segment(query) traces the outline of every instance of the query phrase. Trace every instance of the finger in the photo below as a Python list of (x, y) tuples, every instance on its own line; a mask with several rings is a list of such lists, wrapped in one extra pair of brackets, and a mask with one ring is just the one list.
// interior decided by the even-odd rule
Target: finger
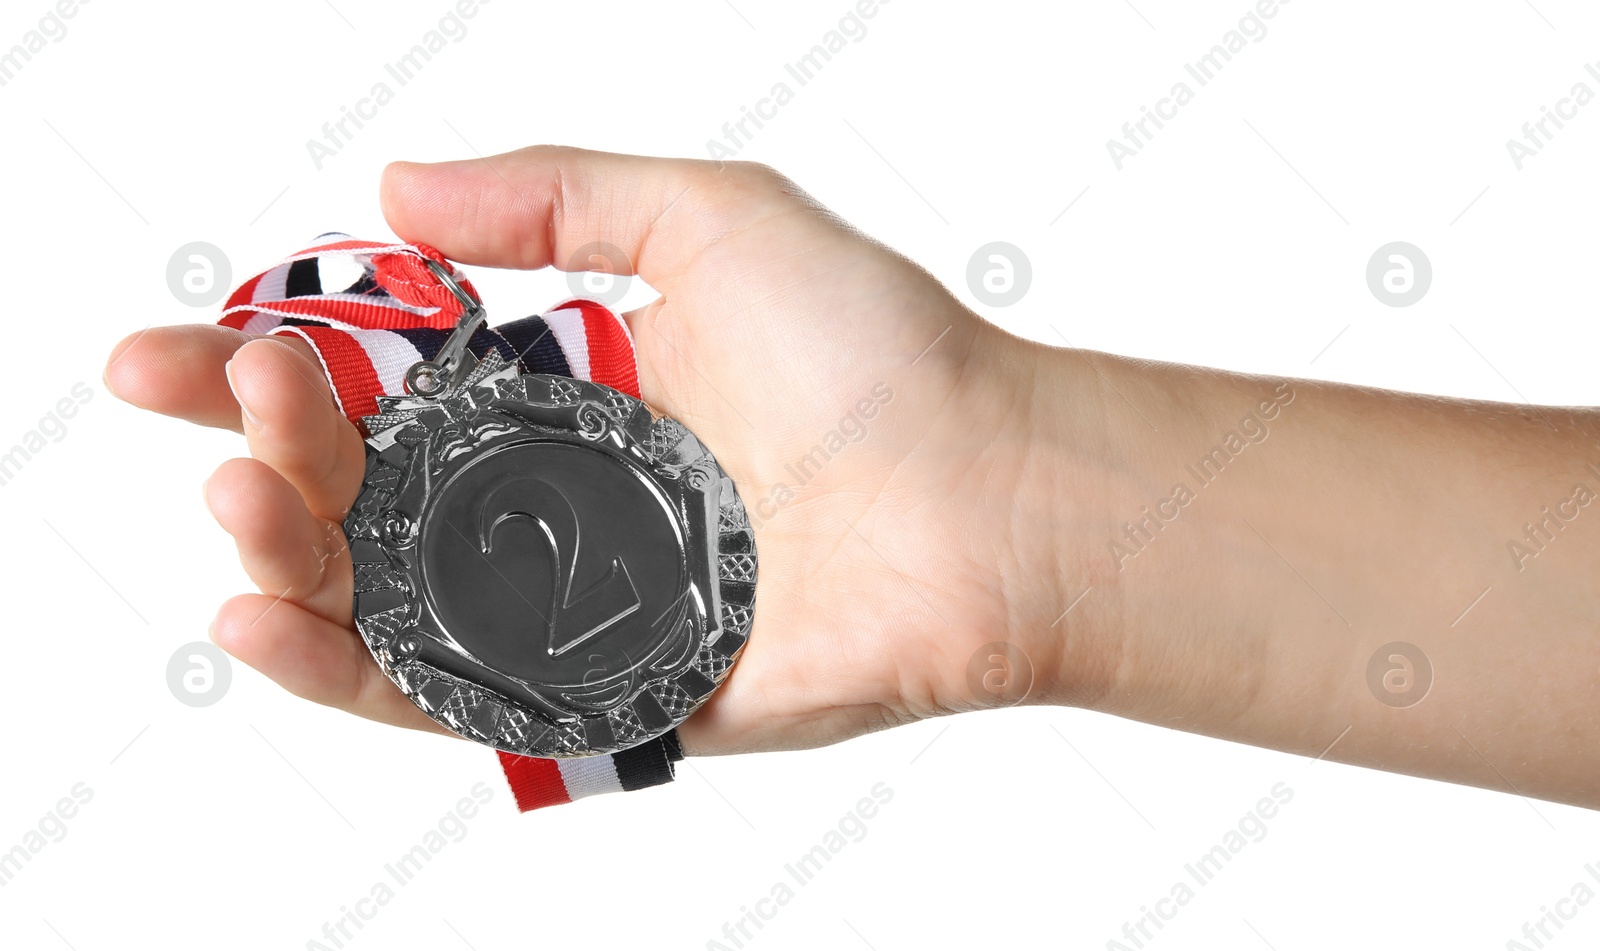
[(638, 274), (668, 295), (673, 283), (700, 251), (728, 233), (748, 226), (806, 197), (770, 168), (749, 163), (642, 157), (547, 146), (537, 146), (486, 158), (431, 164), (393, 163), (385, 171), (380, 192), (385, 216), (398, 236), (433, 245), (449, 257), (471, 264), (529, 269), (552, 266), (566, 270), (590, 270), (597, 260), (578, 253), (596, 241), (615, 245), (628, 260), (610, 263), (607, 270)]
[(310, 513), (340, 523), (357, 493), (364, 468), (364, 447), (359, 433), (335, 407), (329, 385), (317, 362), (285, 338), (270, 337), (253, 340), (240, 347), (224, 370), (244, 417), (244, 429), (253, 456), (277, 471), (300, 493)]
[(236, 595), (222, 606), (212, 626), (212, 638), (217, 644), (244, 663), (256, 669), (296, 696), (384, 723), (431, 732), (448, 733), (415, 707), (382, 673), (354, 631), (320, 617), (291, 602), (257, 594)]
[[(111, 352), (102, 379), (111, 394), (137, 407), (211, 427), (243, 432), (240, 407), (228, 384), (224, 368), (237, 350), (255, 337), (230, 328), (206, 324), (152, 327), (122, 339)], [(304, 353), (308, 360), (316, 359), (303, 339), (281, 338)]]
[(102, 379), (110, 393), (137, 407), (211, 427), (242, 431), (239, 407), (223, 375), (223, 367), (237, 349), (251, 337), (239, 331), (214, 325), (188, 325), (152, 328), (126, 337), (111, 351)]
[(312, 515), (296, 488), (267, 464), (255, 459), (234, 459), (224, 463), (205, 484), (205, 499), (215, 519), (235, 540), (245, 572), (264, 594), (292, 601), (320, 617), (341, 625), (351, 624), (352, 572), (348, 548), (340, 525)]

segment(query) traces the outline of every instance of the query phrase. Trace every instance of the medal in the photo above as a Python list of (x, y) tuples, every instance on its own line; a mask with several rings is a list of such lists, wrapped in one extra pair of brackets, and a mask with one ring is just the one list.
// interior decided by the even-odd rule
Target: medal
[[(680, 756), (671, 732), (723, 682), (750, 632), (756, 576), (754, 537), (734, 484), (703, 444), (677, 420), (655, 416), (638, 398), (600, 382), (550, 371), (527, 354), (549, 351), (555, 335), (565, 354), (548, 357), (583, 375), (616, 356), (599, 346), (607, 333), (626, 344), (626, 368), (632, 372), (632, 348), (620, 319), (587, 301), (545, 316), (536, 336), (523, 320), (490, 332), (475, 292), (426, 249), (343, 240), (291, 257), (281, 281), (263, 274), (231, 299), (223, 321), (247, 330), (298, 334), (315, 347), (347, 416), (361, 421), (367, 434), (363, 484), (344, 524), (353, 564), (355, 626), (381, 669), (422, 712), (454, 733), (500, 751), (515, 789), (533, 764), (564, 787), (552, 802), (576, 795), (566, 762), (616, 753), (614, 789), (670, 779), (670, 761)], [(305, 261), (326, 253), (353, 253), (366, 264), (367, 276), (342, 292), (327, 293), (305, 273)], [(642, 779), (622, 761), (655, 741), (666, 776)], [(419, 329), (396, 330), (395, 307), (407, 308)], [(303, 293), (280, 300), (275, 289), (297, 285)], [(577, 324), (557, 321), (565, 313), (580, 313)], [(431, 299), (438, 312), (416, 314)], [(353, 360), (362, 370), (335, 372)]]
[(345, 523), (356, 575), (355, 622), (380, 667), (423, 712), (452, 731), (507, 752), (544, 757), (579, 756), (628, 748), (677, 726), (710, 695), (726, 674), (748, 633), (756, 567), (752, 533), (732, 481), (693, 435), (671, 418), (655, 419), (643, 402), (601, 384), (542, 374), (521, 374), (492, 352), (480, 363), (464, 347), (483, 316), (468, 297), (465, 316), (434, 361), (416, 364), (407, 375), (414, 395), (378, 398), (379, 415), (366, 417), (368, 460), (362, 490)]

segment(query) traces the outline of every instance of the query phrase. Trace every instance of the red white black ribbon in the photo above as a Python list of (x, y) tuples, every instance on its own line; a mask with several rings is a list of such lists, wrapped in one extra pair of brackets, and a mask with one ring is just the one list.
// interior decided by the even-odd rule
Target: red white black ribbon
[[(376, 414), (379, 395), (405, 395), (405, 372), (417, 362), (432, 359), (462, 315), (462, 302), (429, 270), (425, 258), (443, 264), (460, 285), (476, 298), (476, 289), (439, 251), (425, 245), (358, 241), (342, 234), (329, 234), (236, 289), (225, 304), (218, 323), (252, 334), (294, 335), (303, 338), (318, 355), (341, 412), (366, 434), (361, 417)], [(625, 322), (605, 306), (587, 299), (572, 299), (543, 314), (477, 331), (468, 347), (479, 358), (494, 349), (523, 372), (562, 375), (597, 382), (640, 397), (634, 344)], [(520, 809), (525, 811), (601, 793), (640, 789), (670, 781), (682, 753), (674, 732), (614, 754), (568, 759), (544, 759), (499, 752), (499, 758)], [(322, 262), (344, 257), (358, 266), (359, 276), (333, 289), (324, 282)]]
[[(360, 427), (362, 417), (376, 413), (377, 395), (403, 395), (405, 372), (419, 360), (431, 359), (461, 315), (462, 305), (423, 262), (427, 258), (448, 266), (459, 284), (476, 297), (476, 289), (439, 252), (427, 246), (358, 241), (333, 233), (241, 285), (227, 300), (218, 323), (253, 334), (292, 334), (304, 338), (319, 355), (342, 412)], [(598, 302), (579, 298), (560, 303), (545, 314), (478, 331), (468, 346), (478, 357), (493, 349), (528, 372), (558, 374), (598, 382), (639, 397), (636, 359), (631, 336), (623, 320)], [(340, 256), (360, 264), (360, 276), (346, 287), (330, 291), (323, 286), (321, 262)]]

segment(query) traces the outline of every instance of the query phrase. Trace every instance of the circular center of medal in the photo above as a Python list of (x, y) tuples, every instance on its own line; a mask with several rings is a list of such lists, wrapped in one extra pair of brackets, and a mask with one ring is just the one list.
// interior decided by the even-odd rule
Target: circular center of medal
[(448, 473), (423, 518), (418, 540), (423, 591), (446, 636), (492, 670), (539, 685), (596, 687), (615, 680), (656, 658), (680, 630), (689, 594), (682, 528), (669, 500), (643, 470), (626, 460), (595, 448), (559, 442), (532, 441), (498, 446), (471, 457), (457, 472)]

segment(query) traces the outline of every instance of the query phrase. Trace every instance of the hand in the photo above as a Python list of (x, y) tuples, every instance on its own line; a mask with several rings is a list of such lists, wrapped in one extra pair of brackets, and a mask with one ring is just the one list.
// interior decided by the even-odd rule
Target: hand
[[(987, 643), (1009, 641), (1032, 663), (1030, 702), (1068, 703), (1266, 747), (1600, 807), (1596, 749), (1585, 731), (1600, 647), (1591, 630), (1600, 545), (1567, 531), (1545, 556), (1527, 519), (1590, 472), (1600, 413), (1447, 400), (1305, 381), (1284, 381), (1044, 347), (1009, 336), (967, 311), (924, 271), (844, 224), (773, 171), (749, 164), (670, 161), (537, 147), (475, 162), (390, 166), (381, 196), (393, 230), (467, 264), (520, 268), (567, 265), (590, 242), (610, 242), (663, 297), (627, 317), (637, 344), (644, 400), (692, 427), (736, 481), (753, 521), (760, 558), (756, 618), (745, 653), (722, 689), (679, 730), (689, 754), (799, 748), (997, 701), (967, 669)], [(351, 568), (340, 526), (363, 473), (362, 440), (335, 408), (317, 363), (294, 339), (260, 339), (211, 325), (155, 329), (124, 341), (111, 356), (106, 385), (124, 399), (154, 411), (244, 432), (253, 458), (226, 462), (208, 482), (206, 498), (260, 592), (227, 601), (212, 628), (220, 645), (298, 695), (388, 723), (442, 732), (381, 675), (351, 626)], [(1439, 677), (1396, 699), (1372, 683), (1372, 663), (1392, 641), (1425, 655)], [(1537, 563), (1507, 565), (1505, 539), (1525, 532)], [(1201, 479), (1193, 466), (1226, 467), (1226, 475)]]
[[(468, 265), (529, 269), (567, 265), (584, 245), (602, 240), (620, 249), (662, 298), (626, 316), (637, 345), (643, 398), (696, 432), (735, 480), (753, 522), (760, 560), (755, 619), (748, 646), (725, 686), (679, 730), (687, 752), (701, 754), (810, 747), (924, 717), (978, 707), (991, 698), (968, 683), (968, 660), (981, 645), (1048, 629), (1033, 616), (1014, 521), (1043, 507), (1024, 505), (1036, 348), (976, 318), (923, 269), (854, 230), (774, 171), (752, 164), (660, 160), (537, 146), (484, 160), (388, 167), (382, 182), (382, 205), (393, 231)], [(206, 500), (260, 592), (230, 599), (218, 613), (211, 636), (228, 651), (299, 696), (398, 726), (440, 731), (381, 674), (352, 627), (352, 572), (340, 525), (363, 475), (363, 446), (355, 429), (336, 411), (317, 363), (304, 343), (203, 325), (162, 328), (125, 340), (113, 353), (105, 382), (119, 397), (150, 410), (245, 433), (252, 458), (226, 461), (206, 484)], [(1060, 666), (1060, 645), (1027, 644), (1039, 673)]]

